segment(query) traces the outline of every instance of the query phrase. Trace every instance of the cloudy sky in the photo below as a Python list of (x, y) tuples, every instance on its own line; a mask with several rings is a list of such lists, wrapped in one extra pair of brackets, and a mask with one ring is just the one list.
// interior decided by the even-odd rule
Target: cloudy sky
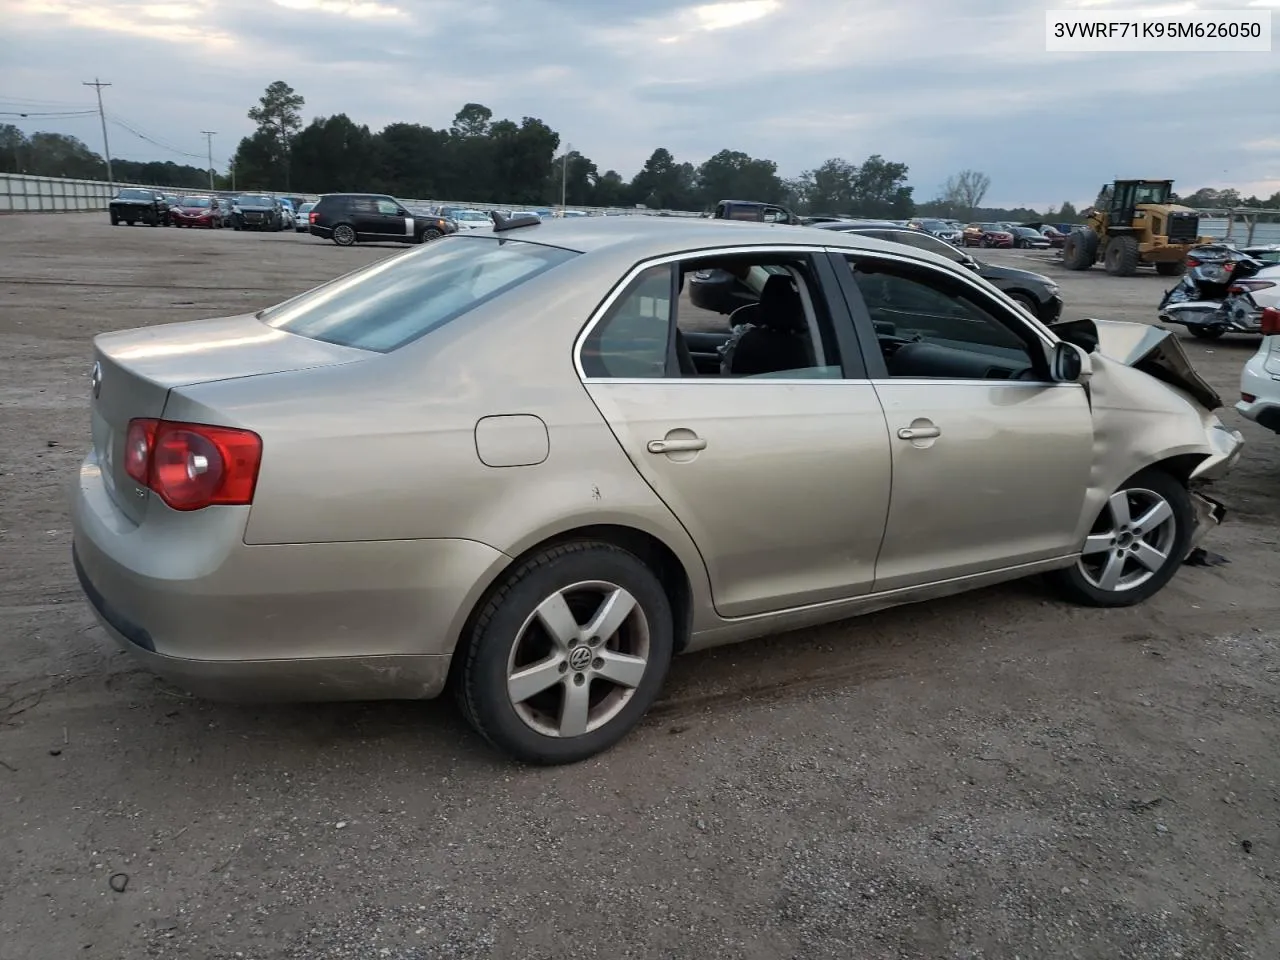
[[(856, 162), (875, 152), (908, 164), (918, 199), (931, 199), (947, 175), (968, 166), (986, 171), (993, 180), (987, 203), (1036, 207), (1092, 200), (1100, 183), (1118, 177), (1173, 177), (1183, 189), (1233, 186), (1265, 197), (1280, 189), (1280, 38), (1271, 53), (1046, 53), (1044, 10), (1140, 8), (1167, 10), (1269, 8), (1280, 33), (1280, 0), (747, 0), (703, 4), (659, 0), (0, 0), (0, 111), (58, 111), (93, 103), (81, 81), (102, 77), (109, 114), (164, 145), (204, 156), (203, 130), (215, 130), (215, 166), (222, 170), (238, 139), (252, 131), (245, 113), (269, 82), (282, 78), (306, 97), (305, 118), (343, 112), (375, 129), (398, 120), (446, 127), (464, 101), (482, 102), (499, 117), (539, 116), (600, 167), (631, 177), (658, 145), (696, 164), (724, 147), (774, 159), (787, 177), (837, 155)], [(101, 150), (97, 116), (18, 120), (26, 128), (72, 133)], [(132, 159), (185, 159), (112, 125), (113, 154)]]

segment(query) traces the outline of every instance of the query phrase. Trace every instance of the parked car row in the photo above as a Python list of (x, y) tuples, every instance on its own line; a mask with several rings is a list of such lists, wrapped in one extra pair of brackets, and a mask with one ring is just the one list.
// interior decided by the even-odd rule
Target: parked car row
[(168, 194), (145, 188), (122, 188), (108, 205), (109, 217), (112, 224), (189, 227), (193, 228), (278, 231), (304, 228), (297, 220), (298, 215), (291, 199), (256, 193), (245, 193), (229, 197), (207, 192), (194, 192), (186, 194)]

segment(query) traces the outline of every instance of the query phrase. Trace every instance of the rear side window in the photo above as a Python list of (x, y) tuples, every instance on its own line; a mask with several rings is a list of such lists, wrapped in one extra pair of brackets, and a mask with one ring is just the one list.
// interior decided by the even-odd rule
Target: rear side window
[(340, 345), (380, 352), (391, 352), (579, 254), (573, 251), (502, 238), (450, 236), (396, 257), (382, 260), (259, 313), (259, 319), (271, 326), (303, 336)]

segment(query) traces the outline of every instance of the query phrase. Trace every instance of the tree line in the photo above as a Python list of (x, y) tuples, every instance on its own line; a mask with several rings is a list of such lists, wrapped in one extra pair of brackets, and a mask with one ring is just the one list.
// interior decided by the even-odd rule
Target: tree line
[[(560, 135), (539, 118), (495, 119), (492, 110), (480, 103), (463, 104), (446, 129), (406, 122), (393, 123), (376, 132), (341, 113), (303, 123), (304, 97), (282, 80), (271, 83), (248, 113), (256, 130), (239, 142), (227, 173), (215, 177), (217, 188), (312, 193), (344, 191), (379, 192), (404, 198), (527, 205), (557, 205), (563, 200), (569, 207), (643, 207), (662, 210), (711, 210), (720, 199), (748, 199), (785, 205), (800, 213), (892, 218), (927, 216), (975, 220), (1077, 222), (1080, 217), (1071, 202), (1046, 211), (983, 206), (992, 181), (982, 171), (964, 170), (948, 178), (934, 199), (918, 202), (908, 181), (909, 166), (874, 153), (860, 163), (833, 157), (791, 179), (781, 176), (774, 161), (725, 148), (700, 164), (677, 160), (670, 150), (659, 146), (629, 180), (615, 169), (601, 170), (593, 160), (563, 143)], [(103, 158), (77, 138), (51, 133), (25, 134), (14, 125), (0, 125), (0, 171), (88, 179), (105, 179)], [(208, 187), (209, 171), (187, 164), (112, 159), (115, 179), (196, 190)], [(1266, 200), (1205, 188), (1182, 200), (1193, 207), (1247, 206), (1280, 210), (1280, 191)]]

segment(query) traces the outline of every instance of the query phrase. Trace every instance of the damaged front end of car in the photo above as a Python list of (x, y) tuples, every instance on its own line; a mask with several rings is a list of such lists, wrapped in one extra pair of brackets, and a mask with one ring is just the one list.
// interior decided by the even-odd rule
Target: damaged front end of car
[(1090, 354), (1090, 373), (1086, 384), (1093, 412), (1095, 456), (1089, 494), (1091, 505), (1099, 510), (1108, 495), (1132, 475), (1135, 458), (1141, 469), (1159, 466), (1186, 481), (1198, 520), (1189, 545), (1194, 550), (1207, 532), (1224, 520), (1226, 507), (1204, 491), (1205, 485), (1226, 475), (1238, 461), (1245, 442), (1241, 433), (1226, 426), (1214, 412), (1225, 404), (1213, 387), (1196, 371), (1174, 333), (1144, 324), (1088, 319), (1052, 324), (1053, 334)]

